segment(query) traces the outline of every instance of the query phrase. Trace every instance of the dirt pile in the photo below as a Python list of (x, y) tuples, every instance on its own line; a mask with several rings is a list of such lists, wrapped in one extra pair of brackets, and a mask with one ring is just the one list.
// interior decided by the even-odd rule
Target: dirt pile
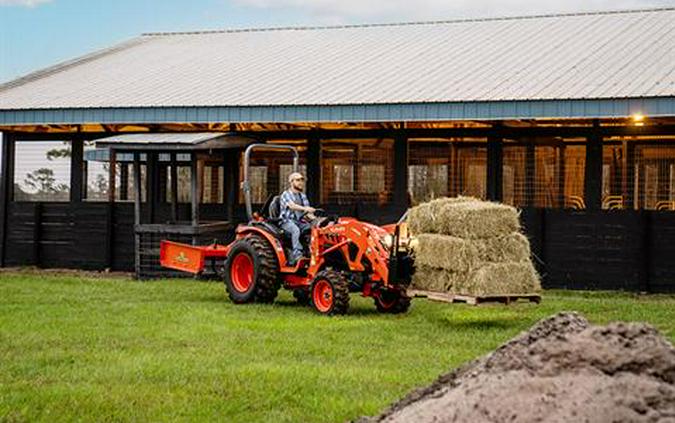
[(416, 270), (412, 285), (414, 289), (446, 292), (455, 294), (480, 295), (527, 294), (537, 292), (541, 289), (538, 275), (531, 261), (530, 241), (521, 233), (518, 210), (513, 207), (470, 197), (452, 198), (441, 198), (413, 207), (408, 214), (408, 223), (411, 233), (415, 236), (414, 247)]
[(593, 326), (576, 313), (562, 313), (544, 320), (491, 353), (441, 377), (429, 387), (414, 391), (377, 417), (363, 420), (371, 422), (652, 422), (675, 423), (675, 348), (650, 325), (637, 323), (613, 323), (606, 326)]

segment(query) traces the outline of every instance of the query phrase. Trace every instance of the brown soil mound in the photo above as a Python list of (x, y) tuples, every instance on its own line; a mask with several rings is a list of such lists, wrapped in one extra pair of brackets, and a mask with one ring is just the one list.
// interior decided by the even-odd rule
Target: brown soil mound
[(377, 417), (365, 421), (400, 422), (572, 422), (675, 422), (675, 348), (650, 325), (637, 323), (613, 323), (606, 326), (592, 326), (582, 317), (575, 313), (562, 313), (537, 323), (531, 330), (520, 335), (490, 354), (441, 377), (429, 387), (414, 391)]

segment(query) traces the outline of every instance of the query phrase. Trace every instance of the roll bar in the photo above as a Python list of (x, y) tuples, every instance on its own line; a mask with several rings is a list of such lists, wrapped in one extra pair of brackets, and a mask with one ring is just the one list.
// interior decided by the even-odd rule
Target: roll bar
[(253, 220), (253, 215), (251, 199), (251, 189), (249, 177), (250, 163), (250, 156), (253, 150), (258, 149), (264, 149), (287, 150), (293, 154), (293, 172), (298, 172), (299, 156), (297, 150), (295, 147), (289, 145), (273, 144), (264, 144), (258, 143), (256, 144), (252, 144), (247, 147), (244, 154), (244, 170), (242, 188), (244, 194), (247, 216), (249, 221)]

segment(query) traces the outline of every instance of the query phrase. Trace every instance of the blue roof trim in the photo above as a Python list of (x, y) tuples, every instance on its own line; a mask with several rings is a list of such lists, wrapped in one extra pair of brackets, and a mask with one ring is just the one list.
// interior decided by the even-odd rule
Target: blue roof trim
[(127, 123), (205, 123), (216, 122), (237, 123), (260, 122), (369, 122), (472, 120), (528, 119), (541, 118), (622, 118), (638, 113), (653, 117), (664, 116), (675, 116), (675, 97), (660, 97), (654, 98), (575, 100), (545, 100), (478, 102), (393, 104), (300, 106), (261, 106), (118, 108), (56, 109), (26, 110), (0, 110), (0, 125), (63, 124), (100, 123), (104, 124)]

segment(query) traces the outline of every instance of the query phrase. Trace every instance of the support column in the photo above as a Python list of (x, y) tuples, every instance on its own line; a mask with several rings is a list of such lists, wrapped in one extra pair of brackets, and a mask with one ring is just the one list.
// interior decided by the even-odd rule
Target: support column
[(307, 195), (311, 204), (320, 205), (321, 203), (321, 141), (316, 135), (312, 135), (307, 141), (306, 165), (307, 169)]
[(585, 172), (585, 202), (587, 210), (592, 211), (600, 210), (602, 206), (602, 167), (603, 163), (602, 150), (602, 137), (599, 131), (599, 121), (595, 120), (593, 124), (594, 129), (590, 136), (587, 138)]
[(200, 220), (199, 211), (200, 197), (199, 195), (201, 191), (200, 168), (198, 163), (198, 159), (196, 154), (192, 152), (191, 159), (191, 218), (193, 226), (197, 226)]
[(503, 201), (503, 139), (500, 137), (489, 137), (487, 144), (487, 199), (491, 201)]
[(4, 267), (6, 259), (7, 237), (9, 206), (12, 199), (14, 180), (15, 150), (15, 137), (11, 134), (3, 133), (2, 144), (2, 151), (0, 165), (0, 267)]
[(140, 274), (140, 236), (137, 231), (138, 227), (141, 223), (141, 211), (142, 191), (141, 180), (140, 157), (140, 153), (134, 151), (133, 158), (133, 170), (134, 192), (134, 241), (135, 273), (137, 278)]
[(156, 180), (158, 176), (157, 161), (157, 153), (153, 152), (146, 152), (146, 185), (147, 223), (155, 223), (156, 208), (157, 202), (157, 194), (156, 189), (157, 185)]
[(634, 210), (635, 176), (635, 147), (634, 142), (630, 142), (625, 140), (623, 142), (623, 167), (624, 171), (622, 174), (622, 187), (623, 207), (627, 210)]
[(557, 180), (557, 208), (564, 209), (565, 207), (565, 180), (566, 170), (565, 155), (566, 147), (564, 143), (561, 143), (557, 148), (557, 160), (556, 164)]
[(177, 160), (176, 153), (171, 153), (170, 160), (170, 190), (171, 200), (171, 219), (173, 223), (177, 222), (178, 218), (178, 181)]
[(230, 150), (225, 153), (225, 170), (224, 168), (225, 188), (224, 199), (226, 206), (227, 221), (233, 222), (235, 217), (234, 215), (235, 207), (238, 198), (239, 188), (239, 160), (240, 150)]
[(407, 136), (402, 130), (396, 133), (394, 141), (394, 171), (393, 192), (392, 201), (395, 206), (406, 209), (410, 206), (409, 202), (408, 187), (408, 140)]
[(70, 203), (80, 203), (86, 196), (86, 186), (83, 182), (84, 177), (83, 152), (84, 141), (81, 139), (75, 139), (71, 141), (70, 183)]
[(525, 203), (527, 207), (535, 207), (535, 191), (536, 187), (535, 183), (536, 169), (536, 154), (535, 145), (532, 139), (527, 138), (525, 166)]
[(119, 190), (120, 192), (119, 197), (121, 201), (128, 201), (129, 199), (128, 190), (129, 192), (129, 168), (127, 163), (122, 163), (122, 165), (120, 168), (120, 185)]

